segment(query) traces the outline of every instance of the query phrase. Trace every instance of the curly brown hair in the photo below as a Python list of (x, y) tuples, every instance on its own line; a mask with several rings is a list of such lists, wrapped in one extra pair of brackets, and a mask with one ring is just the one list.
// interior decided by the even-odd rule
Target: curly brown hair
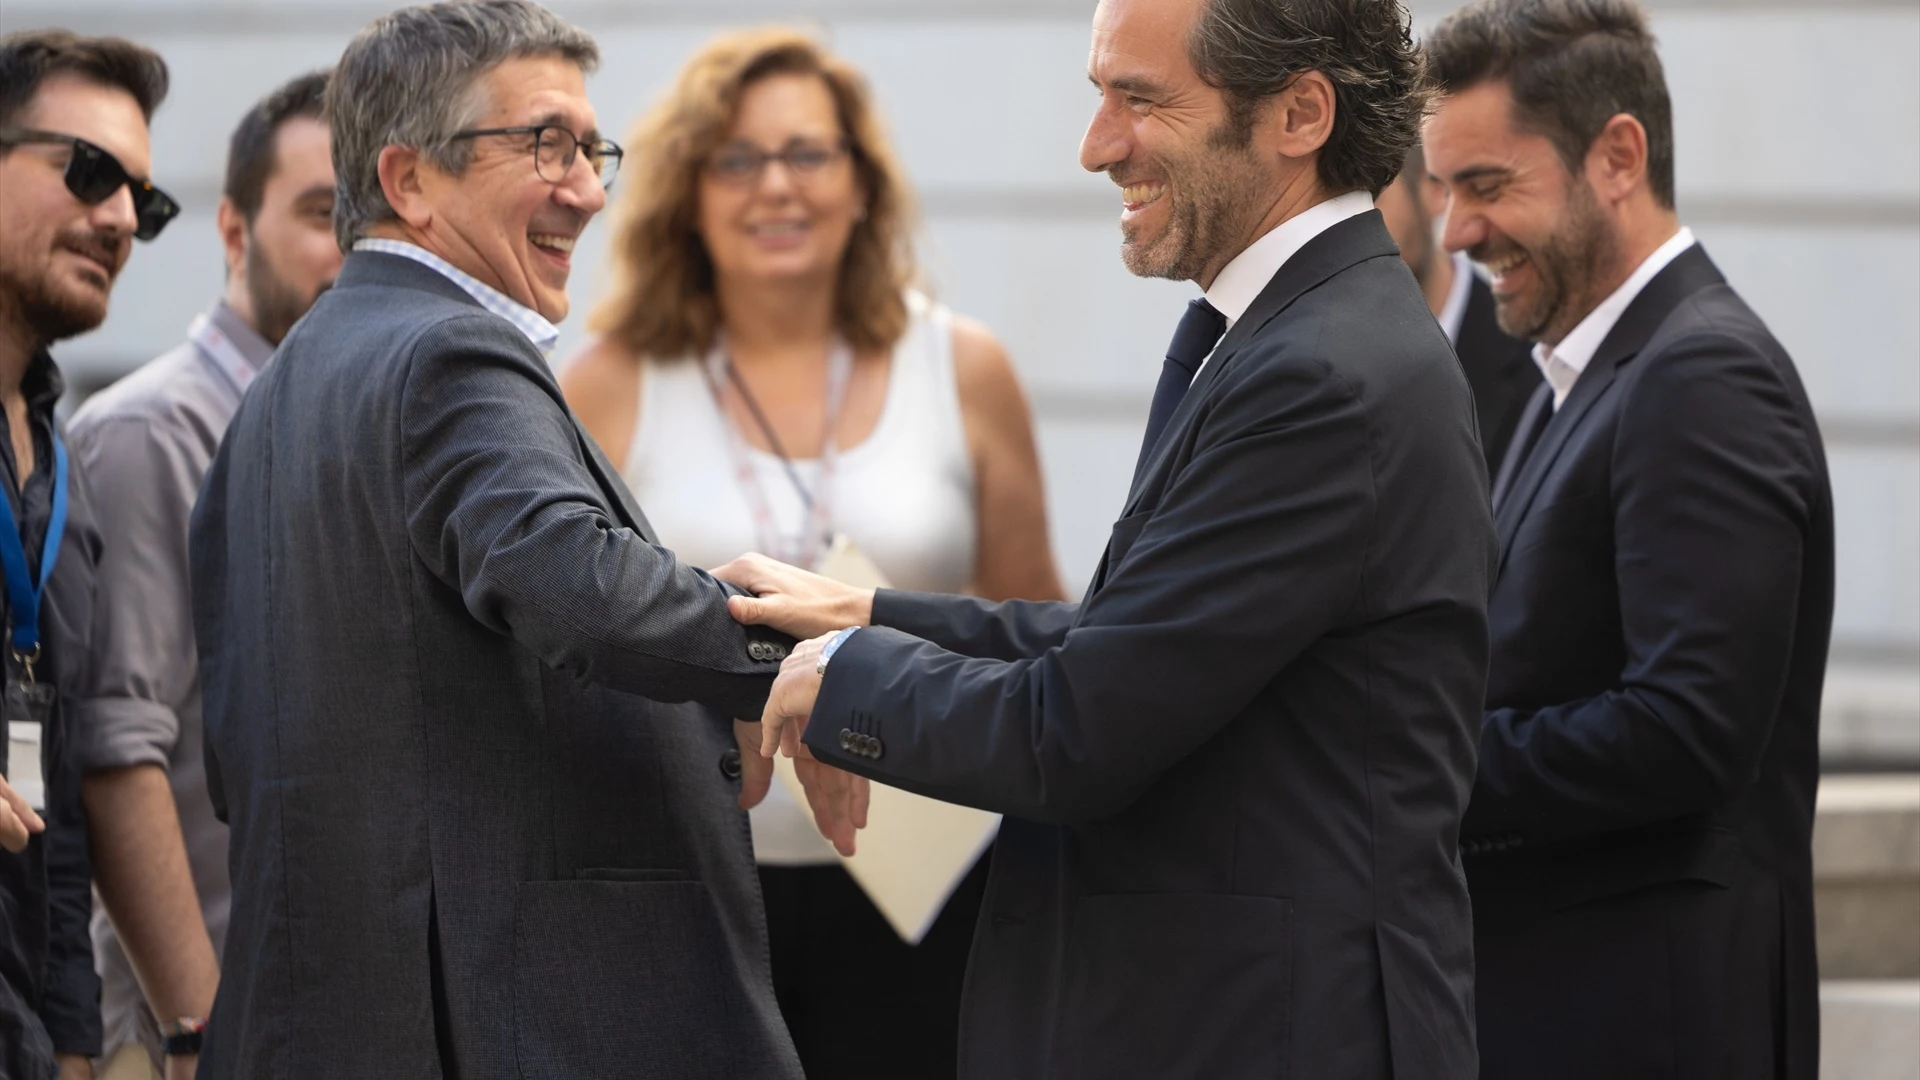
[(614, 212), (611, 290), (590, 317), (590, 328), (611, 337), (639, 356), (674, 358), (709, 349), (720, 326), (713, 264), (696, 227), (698, 177), (706, 161), (726, 137), (745, 89), (760, 79), (791, 74), (818, 76), (832, 94), (867, 201), (865, 218), (855, 225), (841, 264), (835, 302), (835, 328), (858, 350), (889, 349), (904, 333), (909, 320), (903, 292), (916, 275), (910, 237), (915, 214), (906, 180), (888, 145), (863, 76), (807, 34), (783, 27), (724, 33), (693, 54), (666, 95), (639, 121), (627, 144), (634, 174), (621, 186)]
[(1190, 62), (1203, 80), (1227, 94), (1230, 126), (1243, 141), (1250, 137), (1259, 104), (1282, 90), (1303, 72), (1318, 71), (1332, 83), (1336, 102), (1333, 129), (1317, 160), (1321, 181), (1334, 192), (1364, 189), (1376, 195), (1395, 179), (1416, 140), (1431, 99), (1423, 55), (1412, 40), (1409, 11), (1397, 0), (1207, 0), (1187, 40)]

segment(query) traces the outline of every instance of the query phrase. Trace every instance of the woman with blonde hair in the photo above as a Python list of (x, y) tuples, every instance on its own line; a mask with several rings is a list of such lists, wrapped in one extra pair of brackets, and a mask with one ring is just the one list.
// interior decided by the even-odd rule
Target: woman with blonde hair
[[(1005, 351), (986, 329), (914, 291), (911, 198), (859, 73), (802, 32), (766, 29), (723, 35), (699, 50), (634, 132), (614, 218), (614, 286), (591, 320), (598, 337), (562, 372), (561, 385), (577, 415), (621, 471), (664, 542), (684, 560), (714, 567), (750, 549), (817, 568), (837, 537), (846, 537), (897, 588), (1047, 600), (1063, 595), (1049, 547), (1037, 458), (1026, 401)], [(751, 819), (767, 905), (775, 990), (810, 1078), (953, 1076), (960, 984), (984, 885), (984, 866), (975, 867), (919, 947), (902, 944), (778, 785)]]

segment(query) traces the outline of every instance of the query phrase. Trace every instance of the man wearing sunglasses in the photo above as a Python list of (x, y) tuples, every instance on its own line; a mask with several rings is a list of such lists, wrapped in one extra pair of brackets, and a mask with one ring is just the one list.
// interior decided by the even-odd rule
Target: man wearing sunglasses
[(0, 1076), (37, 1079), (91, 1077), (89, 1057), (100, 1050), (99, 989), (88, 932), (91, 878), (77, 754), (62, 693), (80, 686), (89, 649), (94, 579), (101, 543), (84, 477), (70, 463), (53, 411), (64, 385), (47, 346), (95, 328), (106, 316), (110, 290), (136, 238), (152, 239), (178, 209), (148, 181), (150, 117), (167, 92), (167, 69), (158, 54), (127, 41), (47, 29), (0, 37), (0, 268), (0, 472), (6, 493), (0, 512), (0, 561), (4, 566), (7, 646), (0, 649), (5, 685), (6, 783), (46, 820), (46, 828), (18, 855), (0, 854)]

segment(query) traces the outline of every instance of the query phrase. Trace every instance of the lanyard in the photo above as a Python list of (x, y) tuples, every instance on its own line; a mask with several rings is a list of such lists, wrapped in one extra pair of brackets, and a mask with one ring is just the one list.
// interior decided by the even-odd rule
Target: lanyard
[[(838, 455), (835, 432), (852, 371), (852, 353), (845, 343), (836, 339), (829, 351), (823, 444), (817, 478), (812, 492), (801, 483), (797, 471), (731, 363), (723, 341), (718, 341), (706, 360), (707, 382), (727, 436), (737, 484), (748, 502), (762, 548), (773, 557), (799, 567), (812, 569), (831, 544), (831, 489)], [(789, 542), (782, 537), (747, 444), (727, 418), (723, 391), (729, 375), (781, 462), (802, 503), (805, 521), (799, 534)]]
[(205, 314), (195, 316), (188, 330), (189, 338), (223, 373), (239, 393), (244, 394), (257, 373), (230, 338), (216, 327)]
[(39, 580), (37, 585), (30, 576), (20, 531), (13, 515), (11, 499), (0, 497), (0, 562), (4, 567), (5, 587), (11, 619), (11, 641), (13, 656), (23, 664), (29, 682), (33, 681), (33, 665), (39, 657), (39, 615), (41, 600), (57, 559), (67, 520), (68, 461), (65, 447), (56, 430), (53, 434), (54, 473), (51, 510), (41, 556)]

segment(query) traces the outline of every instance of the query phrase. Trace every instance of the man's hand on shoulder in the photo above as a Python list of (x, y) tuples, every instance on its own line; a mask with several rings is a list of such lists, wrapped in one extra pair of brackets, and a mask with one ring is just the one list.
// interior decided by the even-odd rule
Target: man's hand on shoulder
[(865, 626), (870, 623), (875, 590), (856, 588), (752, 552), (711, 571), (714, 577), (749, 590), (754, 595), (730, 597), (728, 611), (741, 624), (767, 626), (798, 638), (810, 638), (850, 626)]

